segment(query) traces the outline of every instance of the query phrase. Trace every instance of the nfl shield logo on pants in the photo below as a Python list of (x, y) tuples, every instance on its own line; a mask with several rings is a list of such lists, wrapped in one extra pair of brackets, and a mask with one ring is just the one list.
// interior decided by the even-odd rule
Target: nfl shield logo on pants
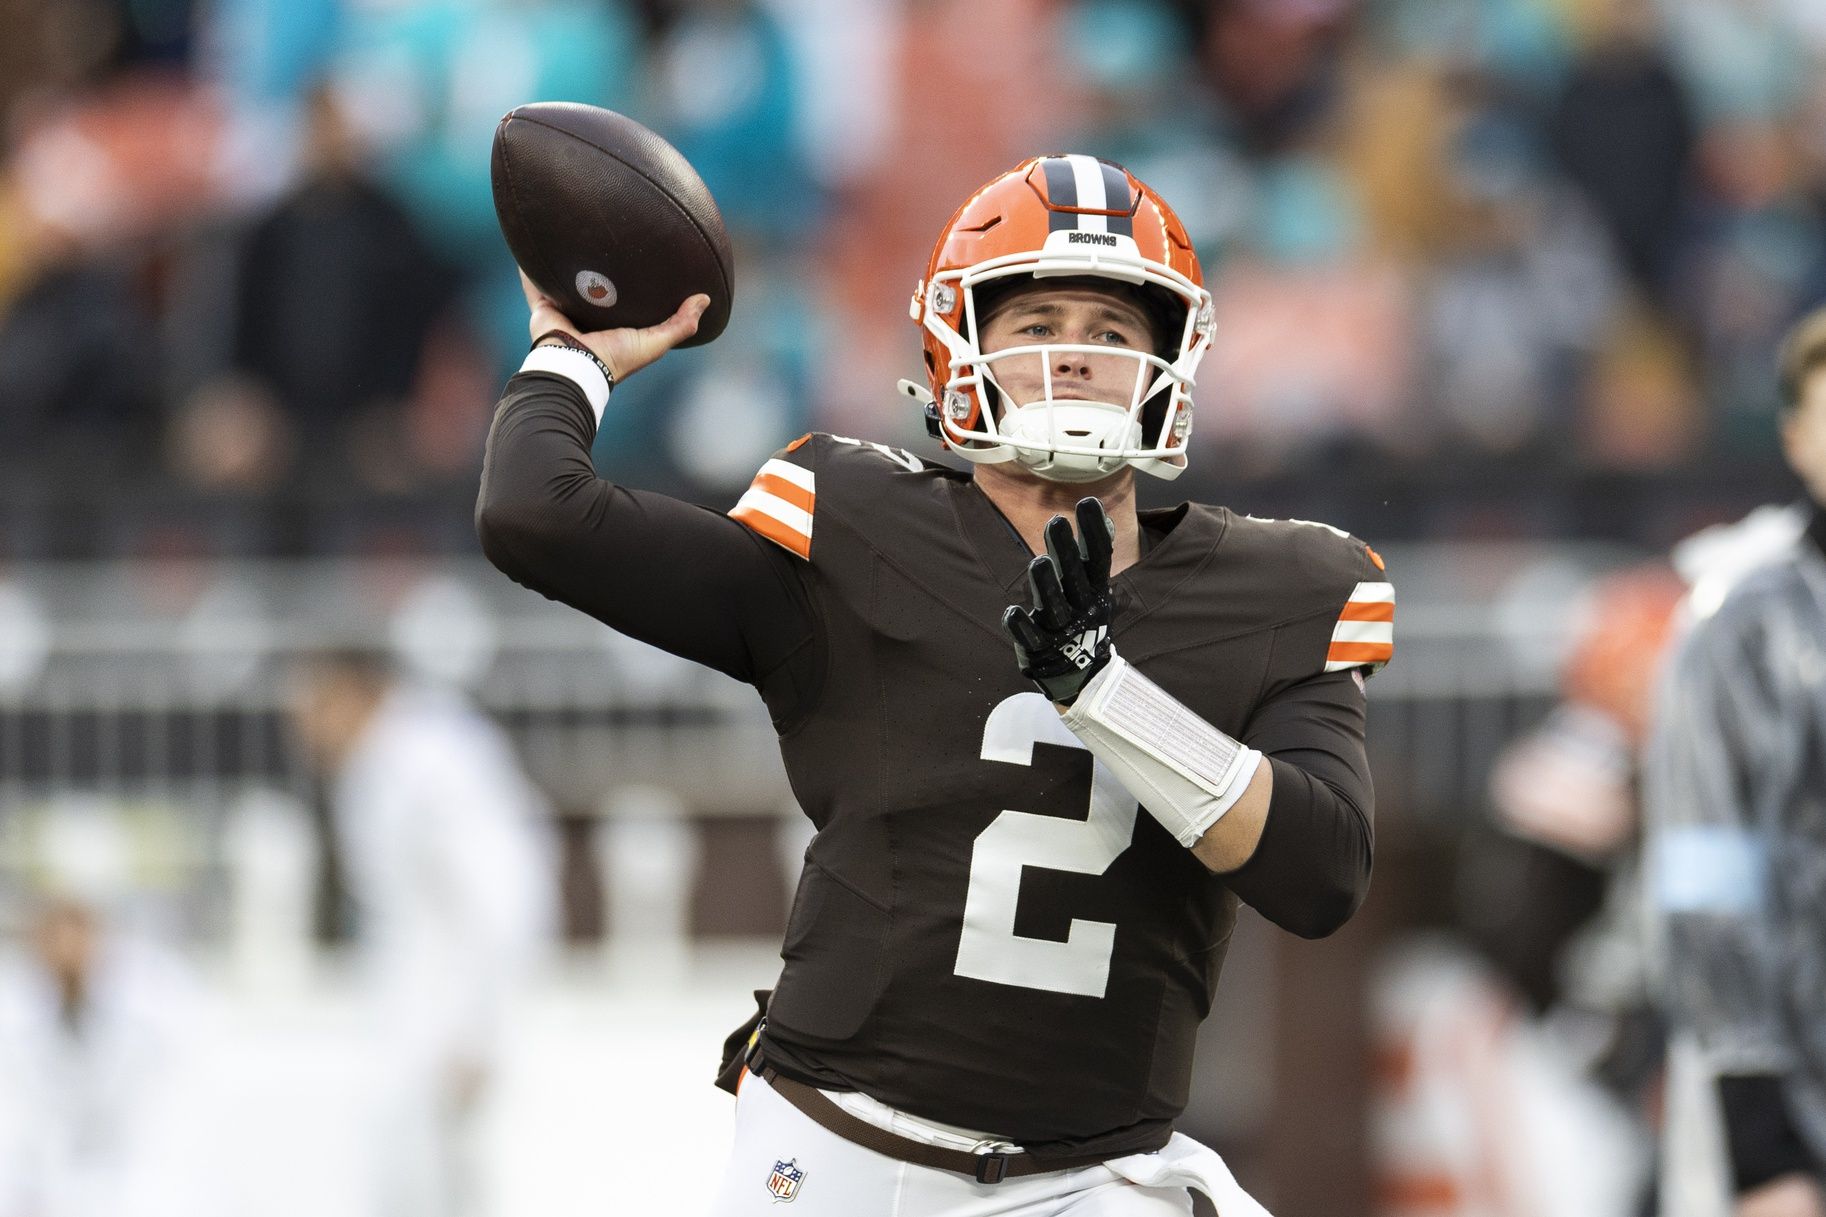
[(787, 1161), (776, 1161), (768, 1180), (767, 1185), (776, 1202), (794, 1200), (804, 1177), (804, 1171), (796, 1166), (796, 1159)]

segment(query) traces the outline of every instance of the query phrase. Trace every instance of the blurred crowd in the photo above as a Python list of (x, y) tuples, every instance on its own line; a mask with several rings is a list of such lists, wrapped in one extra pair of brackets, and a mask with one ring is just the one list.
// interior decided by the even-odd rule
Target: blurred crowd
[(674, 140), (718, 197), (738, 248), (735, 322), (716, 345), (674, 356), (620, 390), (596, 449), (603, 470), (721, 505), (779, 443), (811, 427), (925, 446), (918, 417), (892, 394), (916, 353), (905, 302), (951, 201), (1026, 154), (1053, 149), (1117, 158), (1173, 200), (1195, 237), (1218, 301), (1218, 339), (1201, 377), (1194, 470), (1178, 488), (1262, 513), (1333, 519), (1377, 540), (1584, 535), (1662, 547), (1699, 525), (1792, 492), (1771, 438), (1773, 346), (1785, 326), (1826, 293), (1826, 10), (1808, 0), (903, 0), (5, 0), (0, 16), (0, 538), (6, 556), (453, 551), (472, 546), (468, 511), (492, 400), (525, 346), (523, 307), (493, 217), (486, 166), (494, 123), (517, 103), (558, 97), (626, 110)]

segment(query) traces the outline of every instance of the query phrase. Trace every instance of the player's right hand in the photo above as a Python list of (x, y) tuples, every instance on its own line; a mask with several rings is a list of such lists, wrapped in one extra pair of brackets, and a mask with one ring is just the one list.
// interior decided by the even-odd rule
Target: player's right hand
[(556, 303), (542, 293), (525, 273), (520, 271), (521, 284), (530, 310), (529, 333), (533, 342), (553, 331), (563, 332), (579, 340), (606, 365), (617, 383), (654, 362), (671, 349), (695, 334), (699, 320), (711, 302), (709, 295), (699, 294), (688, 297), (670, 317), (654, 326), (642, 328), (621, 328), (587, 332), (579, 332), (562, 313)]

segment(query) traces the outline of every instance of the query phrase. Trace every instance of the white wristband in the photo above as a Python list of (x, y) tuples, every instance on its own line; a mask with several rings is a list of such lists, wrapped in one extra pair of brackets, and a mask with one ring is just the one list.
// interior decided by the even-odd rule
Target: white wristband
[(575, 383), (585, 394), (599, 426), (610, 395), (609, 383), (594, 359), (585, 352), (556, 343), (533, 347), (520, 367), (519, 372), (539, 372), (560, 376)]
[(1126, 789), (1188, 849), (1242, 797), (1264, 757), (1212, 726), (1113, 652), (1109, 665), (1086, 685), (1062, 721), (1120, 779)]

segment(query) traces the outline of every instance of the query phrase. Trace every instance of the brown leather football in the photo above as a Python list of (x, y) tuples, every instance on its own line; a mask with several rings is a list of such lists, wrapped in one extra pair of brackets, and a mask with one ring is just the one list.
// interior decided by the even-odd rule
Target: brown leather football
[(563, 102), (539, 102), (515, 108), (498, 123), (493, 143), (491, 173), (495, 208), (500, 227), (516, 262), (545, 294), (559, 302), (566, 317), (582, 331), (654, 325), (670, 316), (684, 299), (701, 291), (712, 300), (687, 346), (707, 344), (725, 329), (733, 301), (733, 264), (729, 240), (714, 198), (686, 159), (660, 136), (626, 116), (593, 106)]

